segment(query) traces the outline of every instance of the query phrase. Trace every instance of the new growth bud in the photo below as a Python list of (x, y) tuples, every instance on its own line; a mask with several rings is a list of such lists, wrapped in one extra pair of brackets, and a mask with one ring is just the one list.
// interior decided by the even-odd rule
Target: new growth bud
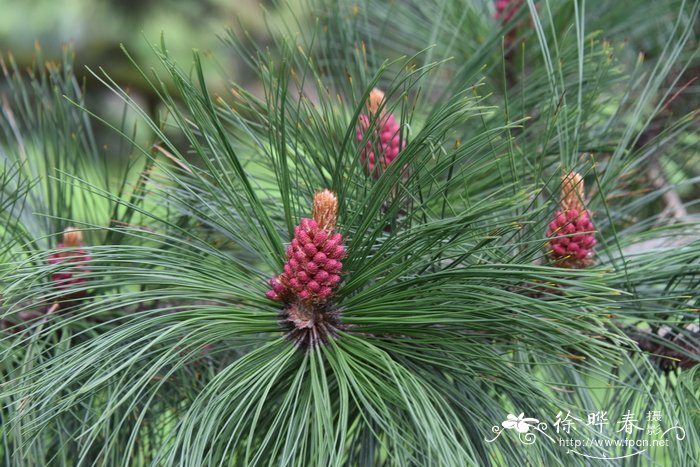
[(384, 100), (384, 92), (377, 88), (375, 88), (370, 92), (367, 104), (369, 113), (376, 116), (378, 110), (382, 104)]
[(560, 207), (561, 211), (575, 210), (580, 212), (584, 212), (584, 184), (581, 175), (574, 171), (572, 171), (561, 177), (561, 184)]
[(338, 200), (334, 193), (326, 189), (322, 190), (324, 191), (318, 192), (314, 196), (313, 203), (312, 218), (318, 225), (321, 230), (328, 232), (333, 231), (336, 225), (338, 208)]
[(65, 247), (75, 248), (83, 246), (83, 236), (81, 231), (73, 227), (67, 227), (63, 234), (63, 242), (62, 242)]

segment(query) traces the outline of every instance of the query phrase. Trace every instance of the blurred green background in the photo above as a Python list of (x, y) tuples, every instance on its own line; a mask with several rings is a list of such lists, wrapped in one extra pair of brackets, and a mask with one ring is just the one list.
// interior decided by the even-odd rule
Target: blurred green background
[[(157, 99), (121, 48), (123, 46), (138, 64), (147, 71), (157, 61), (151, 46), (164, 38), (170, 54), (186, 69), (191, 62), (193, 48), (201, 52), (211, 93), (227, 93), (232, 79), (258, 95), (262, 92), (252, 73), (238, 61), (235, 51), (222, 40), (232, 30), (263, 46), (271, 45), (275, 39), (268, 31), (283, 31), (292, 25), (299, 28), (298, 17), (302, 0), (289, 0), (282, 5), (270, 0), (43, 0), (0, 0), (0, 53), (6, 57), (11, 54), (21, 70), (30, 69), (40, 46), (42, 58), (59, 61), (67, 45), (75, 51), (74, 68), (84, 87), (88, 107), (117, 126), (124, 113), (124, 104), (89, 72), (88, 68), (99, 74), (101, 69), (118, 84), (128, 90), (138, 103), (154, 112), (157, 108)], [(97, 127), (101, 140), (109, 142), (110, 134)], [(143, 142), (147, 136), (141, 128), (138, 139)]]
[[(227, 96), (234, 81), (260, 97), (263, 92), (260, 84), (235, 49), (224, 41), (230, 30), (264, 50), (275, 50), (275, 40), (286, 34), (312, 30), (314, 23), (308, 9), (316, 3), (308, 0), (39, 0), (0, 0), (0, 57), (11, 53), (21, 70), (30, 69), (37, 54), (36, 47), (40, 44), (43, 58), (59, 61), (67, 44), (75, 51), (74, 68), (84, 87), (87, 107), (113, 125), (130, 134), (136, 118), (125, 110), (124, 103), (89, 71), (102, 75), (102, 70), (154, 116), (159, 108), (158, 99), (121, 48), (123, 46), (146, 73), (158, 61), (152, 48), (163, 36), (169, 52), (185, 70), (190, 68), (193, 49), (200, 50), (210, 93)], [(667, 37), (680, 1), (673, 0), (648, 4), (656, 11), (630, 10), (628, 3), (593, 0), (587, 3), (587, 18), (590, 30), (602, 30), (614, 46), (617, 57), (641, 74), (650, 71)], [(667, 82), (674, 96), (665, 110), (666, 114), (684, 114), (696, 108), (700, 92), (698, 61), (694, 60), (688, 68), (675, 70), (671, 75), (677, 82)], [(100, 146), (113, 147), (118, 141), (118, 134), (102, 125), (94, 126)], [(680, 165), (686, 179), (699, 176), (700, 166), (689, 158), (684, 161), (664, 161), (665, 165)], [(493, 0), (474, 0), (473, 7), (482, 10), (485, 18), (492, 19), (494, 8)], [(145, 145), (153, 143), (150, 132), (142, 125), (136, 129), (136, 142)], [(682, 139), (689, 148), (697, 146), (698, 132), (685, 133)], [(700, 189), (692, 190), (687, 184), (683, 196), (688, 199), (700, 198)], [(401, 7), (401, 0), (387, 0), (381, 4), (387, 8)], [(662, 118), (649, 127), (657, 132), (666, 125)], [(692, 54), (699, 47), (694, 37), (686, 53)], [(647, 58), (641, 67), (636, 62), (642, 56)], [(394, 50), (396, 54), (413, 52)], [(0, 94), (4, 85), (0, 76)], [(630, 21), (637, 25), (629, 29)], [(676, 166), (670, 172), (679, 173)], [(700, 25), (695, 26), (700, 35)]]
[(273, 30), (279, 30), (275, 23), (286, 23), (300, 0), (291, 0), (281, 7), (268, 0), (195, 0), (188, 1), (168, 0), (36, 0), (21, 2), (13, 0), (0, 0), (0, 49), (4, 52), (12, 51), (20, 64), (29, 62), (34, 54), (35, 42), (39, 42), (47, 57), (60, 56), (60, 48), (67, 43), (75, 48), (78, 64), (104, 67), (110, 74), (138, 85), (138, 79), (119, 47), (124, 45), (139, 63), (152, 62), (153, 57), (149, 43), (158, 42), (162, 32), (173, 56), (184, 62), (191, 60), (192, 48), (216, 55), (218, 63), (237, 79), (242, 79), (246, 76), (237, 76), (233, 53), (220, 39), (228, 28), (244, 30), (257, 42), (264, 44), (270, 42), (266, 20)]

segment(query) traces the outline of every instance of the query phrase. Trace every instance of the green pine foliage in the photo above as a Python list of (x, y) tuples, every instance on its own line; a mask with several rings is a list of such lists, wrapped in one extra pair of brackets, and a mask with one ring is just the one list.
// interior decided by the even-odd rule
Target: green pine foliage
[[(6, 465), (698, 465), (700, 461), (700, 408), (698, 384), (700, 242), (694, 183), (698, 183), (697, 108), (697, 23), (700, 2), (615, 2), (526, 2), (504, 26), (495, 18), (491, 1), (311, 1), (295, 17), (314, 15), (315, 28), (274, 34), (274, 47), (263, 47), (232, 30), (224, 39), (263, 84), (258, 95), (229, 80), (225, 92), (210, 89), (198, 51), (187, 65), (173, 60), (166, 38), (153, 46), (153, 63), (131, 62), (159, 102), (156, 110), (145, 108), (103, 69), (90, 70), (90, 77), (123, 101), (125, 118), (116, 124), (86, 104), (67, 51), (61, 63), (44, 64), (41, 55), (28, 75), (5, 57), (0, 118), (0, 305), (2, 362), (0, 452)], [(333, 332), (320, 324), (306, 328), (287, 320), (289, 306), (266, 298), (270, 279), (283, 272), (289, 245), (302, 218), (311, 218), (313, 194), (326, 188), (338, 195), (337, 227), (346, 248), (341, 285), (314, 312), (339, 320)], [(511, 414), (538, 418), (552, 437), (558, 412), (583, 418), (578, 434), (594, 438), (585, 414), (606, 410), (610, 425), (601, 437), (620, 438), (615, 425), (629, 410), (640, 420), (653, 410), (662, 413), (661, 430), (682, 426), (683, 440), (672, 431), (668, 448), (589, 447), (574, 453), (533, 430), (522, 438), (500, 424)], [(545, 233), (559, 206), (563, 174), (580, 172), (598, 240), (592, 265), (568, 269), (552, 261)], [(373, 87), (385, 91), (380, 110), (397, 118), (403, 149), (385, 171), (370, 173), (361, 158), (372, 131), (356, 136)], [(76, 272), (74, 262), (53, 262), (65, 228), (82, 229), (86, 266)], [(120, 144), (99, 147), (92, 126), (110, 127)], [(129, 114), (151, 138), (143, 145), (126, 122)], [(59, 286), (56, 276), (71, 273), (70, 286)], [(311, 338), (302, 342), (288, 331), (295, 328)], [(370, 129), (381, 127), (382, 118), (371, 114)]]

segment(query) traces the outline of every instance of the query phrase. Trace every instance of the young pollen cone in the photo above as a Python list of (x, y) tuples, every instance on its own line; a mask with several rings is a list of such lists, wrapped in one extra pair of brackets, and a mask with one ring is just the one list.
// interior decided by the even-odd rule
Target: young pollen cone
[[(368, 173), (378, 178), (397, 157), (406, 144), (401, 134), (401, 127), (394, 114), (378, 110), (383, 104), (385, 96), (381, 90), (376, 88), (371, 91), (366, 104), (369, 113), (359, 115), (356, 131), (356, 141), (361, 145), (364, 141), (364, 145), (360, 150), (360, 162)], [(375, 116), (377, 120), (373, 123)]]
[(590, 218), (590, 213), (585, 209), (584, 200), (584, 185), (581, 175), (572, 171), (562, 177), (562, 183), (559, 209), (555, 214), (554, 218), (549, 224), (546, 234), (551, 239), (548, 241), (549, 255), (555, 265), (566, 268), (584, 268), (592, 265), (594, 261), (594, 254), (593, 249), (596, 244), (594, 226)]
[(283, 272), (270, 280), (271, 289), (267, 291), (266, 297), (283, 303), (280, 312), (280, 324), (287, 332), (287, 337), (301, 348), (312, 348), (336, 336), (339, 330), (344, 329), (338, 308), (329, 300), (340, 283), (343, 264), (341, 260), (345, 257), (346, 253), (342, 235), (334, 231), (337, 222), (338, 208), (338, 200), (335, 194), (328, 189), (313, 194), (312, 218), (303, 218), (294, 230), (294, 236), (287, 249), (287, 260), (283, 268)]
[(303, 218), (294, 231), (294, 237), (287, 249), (287, 261), (281, 274), (270, 281), (271, 289), (265, 295), (270, 299), (291, 304), (295, 302), (318, 305), (325, 303), (341, 281), (342, 260), (346, 252), (341, 234), (334, 232), (337, 220), (338, 203), (336, 195), (327, 189), (314, 194), (312, 219)]
[[(81, 248), (84, 246), (82, 232), (73, 227), (69, 227), (64, 230), (62, 241), (55, 246), (58, 251), (48, 257), (49, 264), (65, 264), (70, 265), (59, 272), (52, 274), (52, 280), (55, 286), (61, 288), (67, 288), (86, 283), (87, 279), (82, 277), (75, 277), (79, 273), (89, 272), (87, 265), (92, 259), (86, 250)], [(75, 296), (84, 295), (84, 290), (71, 294), (71, 297)]]

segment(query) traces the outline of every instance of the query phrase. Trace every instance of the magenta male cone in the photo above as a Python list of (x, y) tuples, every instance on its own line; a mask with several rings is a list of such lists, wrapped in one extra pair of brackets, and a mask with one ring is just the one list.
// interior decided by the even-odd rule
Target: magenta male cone
[(518, 10), (522, 5), (522, 0), (496, 0), (495, 5), (496, 12), (495, 13), (495, 18), (501, 20), (503, 24), (508, 23), (513, 17)]
[(550, 255), (554, 263), (562, 267), (581, 268), (591, 265), (593, 254), (593, 248), (596, 244), (594, 228), (587, 211), (579, 211), (573, 209), (562, 212), (557, 210), (554, 221), (550, 222), (546, 235), (553, 238), (549, 239)]
[(346, 253), (341, 234), (333, 231), (337, 214), (337, 201), (334, 194), (325, 189), (314, 196), (314, 219), (303, 218), (295, 230), (293, 239), (287, 250), (287, 261), (284, 267), (284, 272), (270, 281), (272, 288), (266, 295), (269, 299), (291, 303), (295, 301), (319, 304), (325, 302), (331, 295), (341, 280), (342, 259)]
[(70, 227), (65, 230), (63, 237), (63, 242), (57, 244), (56, 249), (66, 251), (58, 251), (49, 255), (48, 260), (50, 265), (65, 263), (70, 263), (67, 267), (59, 272), (52, 274), (51, 278), (55, 286), (61, 288), (66, 288), (74, 285), (86, 283), (86, 278), (75, 276), (79, 273), (90, 272), (86, 265), (92, 259), (84, 249), (80, 248), (84, 246), (82, 239), (82, 233)]
[(583, 268), (589, 266), (593, 263), (593, 249), (596, 244), (594, 225), (591, 221), (589, 212), (584, 208), (584, 187), (581, 175), (572, 171), (562, 177), (562, 184), (560, 200), (560, 209), (555, 213), (555, 217), (549, 224), (546, 235), (551, 238), (548, 242), (552, 261), (558, 266), (569, 268)]
[[(396, 158), (405, 145), (401, 137), (400, 125), (393, 114), (384, 114), (379, 111), (385, 95), (378, 89), (374, 89), (370, 94), (368, 104), (369, 114), (360, 114), (356, 131), (356, 139), (358, 143), (366, 142), (360, 153), (360, 161), (370, 174), (377, 176), (389, 166)], [(377, 121), (372, 123), (372, 117), (377, 114)]]

